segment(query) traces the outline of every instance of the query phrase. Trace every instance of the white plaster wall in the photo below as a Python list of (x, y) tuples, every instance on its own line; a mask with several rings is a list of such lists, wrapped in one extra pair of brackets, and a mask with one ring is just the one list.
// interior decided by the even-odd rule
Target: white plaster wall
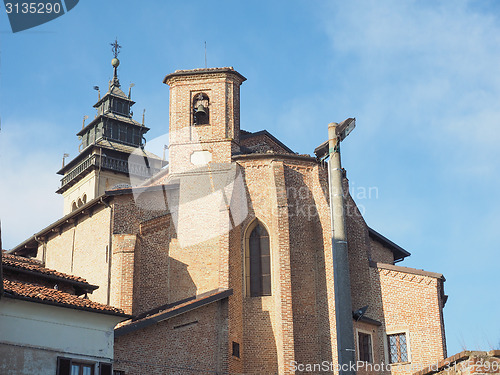
[[(38, 368), (37, 374), (56, 374), (53, 370), (56, 365), (58, 356), (62, 356), (98, 362), (110, 362), (113, 358), (114, 326), (124, 318), (115, 316), (89, 312), (8, 298), (4, 296), (0, 301), (0, 374), (34, 374), (29, 369)], [(12, 366), (17, 370), (12, 372)]]

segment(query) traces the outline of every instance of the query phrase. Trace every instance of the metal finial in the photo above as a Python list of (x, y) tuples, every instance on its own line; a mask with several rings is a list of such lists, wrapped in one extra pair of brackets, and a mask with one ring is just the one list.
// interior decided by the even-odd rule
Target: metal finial
[(131, 96), (131, 88), (135, 86), (134, 82), (133, 84), (132, 82), (129, 87), (128, 97), (130, 100)]
[(70, 156), (69, 155), (68, 153), (64, 153), (62, 159), (62, 166), (64, 169), (65, 163), (65, 159)]
[(116, 58), (117, 58), (119, 53), (122, 46), (119, 45), (117, 41), (117, 39), (116, 37), (114, 43), (109, 44), (112, 46), (112, 51), (115, 59)]
[(145, 115), (145, 111), (147, 110), (143, 109), (142, 120), (142, 126), (144, 126)]
[(88, 117), (86, 114), (83, 118), (82, 129), (84, 129), (85, 125), (85, 120), (89, 118)]
[(117, 75), (117, 69), (120, 63), (119, 59), (117, 57), (120, 51), (121, 47), (118, 43), (116, 38), (114, 42), (114, 43), (111, 44), (114, 57), (111, 62), (112, 65), (114, 69), (113, 79), (112, 84), (118, 87), (120, 87), (119, 81)]

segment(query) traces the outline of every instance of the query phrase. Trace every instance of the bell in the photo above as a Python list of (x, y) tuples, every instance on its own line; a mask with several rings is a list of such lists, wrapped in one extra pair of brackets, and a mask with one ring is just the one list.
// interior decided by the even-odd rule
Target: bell
[(204, 104), (199, 104), (196, 110), (195, 111), (195, 115), (205, 115), (207, 114), (206, 109), (203, 105)]

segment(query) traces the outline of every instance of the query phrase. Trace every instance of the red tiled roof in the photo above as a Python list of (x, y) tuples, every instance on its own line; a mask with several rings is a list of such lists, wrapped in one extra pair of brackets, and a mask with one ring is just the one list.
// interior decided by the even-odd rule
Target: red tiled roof
[(27, 298), (35, 301), (56, 304), (68, 307), (99, 312), (107, 312), (119, 314), (124, 314), (123, 310), (107, 305), (102, 304), (57, 290), (46, 287), (12, 280), (4, 279), (4, 291), (7, 297), (9, 295)]
[(43, 267), (41, 263), (37, 260), (9, 254), (2, 254), (2, 264), (8, 266), (20, 269), (21, 270), (27, 270), (46, 275), (49, 275), (68, 280), (83, 283), (89, 283), (83, 278), (67, 274)]

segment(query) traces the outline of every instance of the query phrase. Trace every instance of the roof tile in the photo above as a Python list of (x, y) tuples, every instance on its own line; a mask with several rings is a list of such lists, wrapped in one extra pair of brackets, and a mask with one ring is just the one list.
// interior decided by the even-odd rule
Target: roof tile
[(55, 303), (69, 307), (89, 310), (109, 312), (120, 314), (123, 314), (123, 310), (111, 306), (98, 303), (85, 298), (78, 297), (74, 295), (57, 290), (42, 286), (16, 281), (5, 279), (4, 282), (4, 289), (5, 293), (15, 296), (23, 297), (39, 301), (50, 302)]
[(67, 274), (43, 267), (42, 263), (37, 260), (10, 254), (5, 254), (5, 252), (2, 256), (2, 264), (12, 267), (19, 268), (19, 269), (33, 271), (45, 275), (49, 275), (54, 276), (71, 281), (74, 281), (82, 283), (89, 283), (83, 278)]

